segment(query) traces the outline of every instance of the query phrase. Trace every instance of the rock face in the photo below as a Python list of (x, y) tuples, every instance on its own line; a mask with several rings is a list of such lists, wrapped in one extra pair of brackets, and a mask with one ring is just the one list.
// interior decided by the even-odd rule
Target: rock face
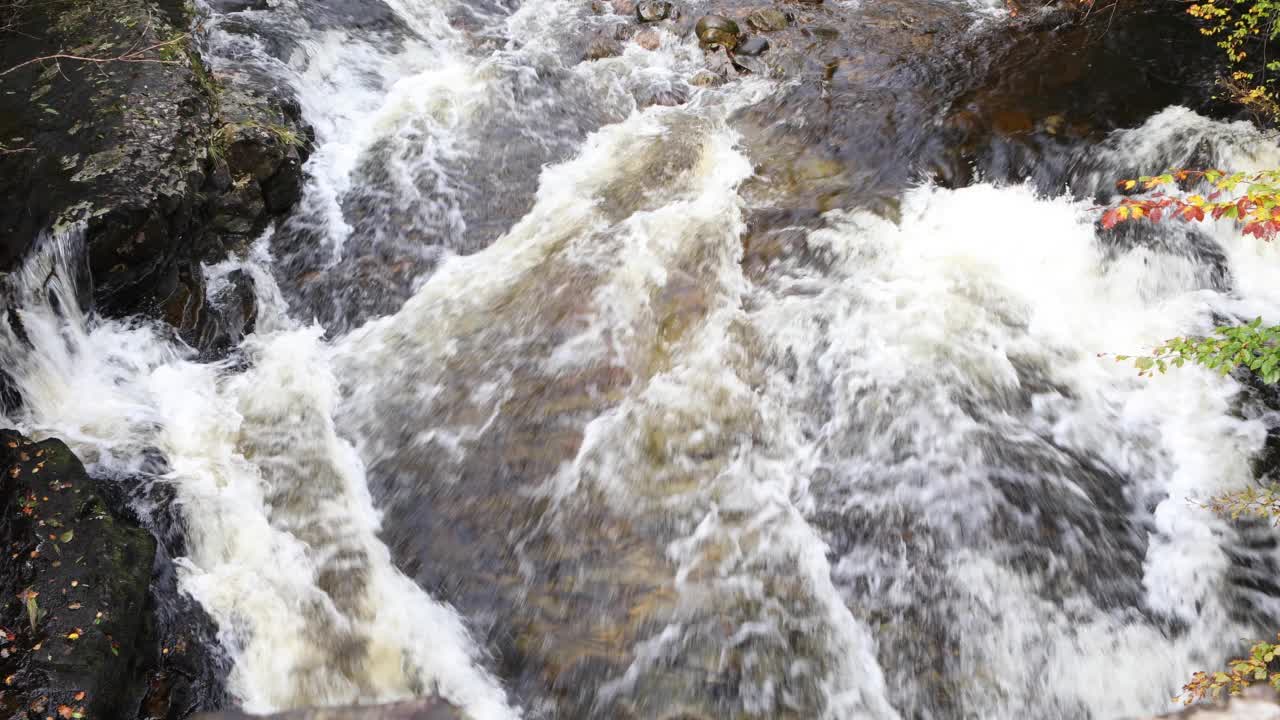
[[(450, 705), (442, 701), (430, 699), (412, 701), (386, 705), (340, 708), (318, 708), (294, 711), (268, 716), (266, 720), (465, 720), (466, 716)], [(252, 720), (262, 716), (252, 716), (234, 712), (196, 715), (193, 720)]]
[[(307, 140), (295, 106), (260, 91), (225, 87), (205, 70), (185, 29), (193, 22), (182, 3), (168, 2), (160, 8), (140, 0), (54, 0), (38, 3), (12, 3), (0, 10), (0, 26), (11, 28), (0, 47), (0, 194), (11, 200), (0, 207), (0, 273), (11, 271), (22, 261), (42, 232), (83, 223), (96, 308), (113, 316), (143, 313), (172, 320), (185, 341), (207, 352), (235, 343), (243, 329), (216, 316), (216, 306), (195, 297), (205, 292), (200, 263), (221, 259), (243, 246), (296, 201), (300, 192)], [(30, 60), (57, 54), (67, 54), (98, 60)]]
[(0, 564), (0, 673), (5, 677), (2, 702), (6, 712), (19, 711), (14, 717), (65, 717), (80, 710), (87, 718), (129, 718), (140, 700), (143, 674), (152, 630), (146, 611), (156, 544), (148, 532), (113, 515), (78, 459), (57, 439), (36, 443), (12, 430), (0, 430), (0, 465), (4, 484), (0, 499)]

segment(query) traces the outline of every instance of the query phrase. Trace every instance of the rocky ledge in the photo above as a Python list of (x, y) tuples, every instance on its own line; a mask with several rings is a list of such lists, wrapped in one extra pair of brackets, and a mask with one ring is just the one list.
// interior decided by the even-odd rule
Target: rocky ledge
[(56, 440), (36, 442), (12, 430), (0, 430), (0, 465), (4, 490), (0, 499), (0, 651), (0, 710), (6, 718), (122, 718), (134, 716), (127, 708), (136, 707), (141, 699), (146, 649), (151, 643), (152, 629), (146, 612), (156, 544), (150, 533), (110, 513), (103, 495), (65, 444)]
[(226, 312), (207, 296), (201, 263), (220, 260), (241, 249), (297, 200), (310, 137), (293, 102), (268, 90), (227, 87), (204, 68), (188, 30), (197, 26), (192, 6), (173, 0), (18, 0), (0, 5), (0, 195), (10, 199), (0, 207), (0, 275), (17, 268), (44, 233), (83, 227), (95, 309), (115, 317), (141, 313), (170, 322), (187, 343), (209, 355), (236, 344), (254, 317), (237, 302)]

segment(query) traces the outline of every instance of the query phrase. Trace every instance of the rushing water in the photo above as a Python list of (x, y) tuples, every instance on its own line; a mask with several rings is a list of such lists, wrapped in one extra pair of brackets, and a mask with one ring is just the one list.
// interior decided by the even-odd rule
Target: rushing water
[[(14, 283), (28, 341), (0, 336), (0, 357), (27, 401), (9, 424), (66, 439), (99, 473), (150, 473), (157, 454), (184, 518), (181, 584), (217, 622), (232, 695), (251, 711), (441, 694), (475, 717), (1112, 718), (1160, 710), (1190, 671), (1217, 661), (1280, 616), (1273, 593), (1276, 545), (1189, 502), (1249, 483), (1275, 420), (1258, 392), (1194, 368), (1146, 381), (1097, 354), (1145, 348), (1171, 335), (1207, 330), (1221, 317), (1280, 317), (1277, 250), (1221, 226), (1098, 233), (1091, 203), (1013, 183), (946, 189), (920, 183), (893, 201), (893, 217), (835, 208), (817, 218), (760, 213), (756, 168), (736, 126), (740, 112), (787, 89), (759, 78), (708, 89), (686, 83), (704, 61), (694, 42), (663, 30), (660, 49), (580, 64), (583, 36), (613, 20), (570, 0), (530, 0), (522, 5), (279, 1), (261, 9), (213, 8), (205, 40), (219, 70), (291, 85), (318, 137), (300, 209), (247, 257), (210, 269), (211, 285), (235, 268), (254, 274), (260, 296), (257, 332), (226, 362), (203, 364), (156, 327), (88, 315), (77, 300), (78, 236), (50, 237)], [(1057, 182), (1085, 196), (1124, 172), (1190, 163), (1275, 168), (1280, 150), (1251, 130), (1172, 107), (1088, 147)], [(988, 4), (957, 5), (972, 24), (1003, 22)]]

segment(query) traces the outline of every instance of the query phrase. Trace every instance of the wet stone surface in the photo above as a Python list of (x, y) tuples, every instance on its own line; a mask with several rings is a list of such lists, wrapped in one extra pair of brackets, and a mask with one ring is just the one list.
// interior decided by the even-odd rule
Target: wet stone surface
[[(144, 312), (160, 317), (184, 316), (193, 307), (203, 314), (212, 307), (187, 298), (202, 283), (200, 262), (222, 259), (243, 247), (298, 199), (308, 136), (290, 102), (256, 90), (225, 86), (204, 68), (185, 29), (193, 20), (181, 6), (158, 7), (139, 0), (55, 0), (39, 3), (17, 3), (2, 10), (11, 28), (0, 45), (0, 72), (16, 68), (0, 77), (0, 194), (11, 199), (0, 208), (0, 274), (13, 270), (43, 234), (83, 224), (96, 309), (113, 316)], [(211, 335), (192, 328), (227, 323), (225, 319), (189, 319), (179, 329), (184, 341), (208, 351)], [(128, 55), (130, 62), (61, 60), (27, 61), (60, 52), (104, 60)]]
[(0, 702), (8, 717), (48, 717), (125, 718), (131, 717), (142, 693), (142, 675), (151, 646), (152, 626), (146, 611), (156, 544), (148, 532), (113, 514), (78, 460), (60, 440), (34, 442), (16, 432), (0, 429), (0, 470), (4, 471), (0, 526), (0, 539), (3, 543), (0, 619), (0, 670), (3, 674)]

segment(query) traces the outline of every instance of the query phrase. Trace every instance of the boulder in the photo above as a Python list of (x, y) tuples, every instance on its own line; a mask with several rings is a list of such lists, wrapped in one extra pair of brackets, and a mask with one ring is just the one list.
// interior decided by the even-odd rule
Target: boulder
[(722, 15), (705, 15), (698, 20), (695, 27), (695, 32), (703, 48), (723, 48), (731, 53), (737, 47), (740, 35), (739, 27), (735, 21)]
[(34, 441), (13, 430), (0, 430), (0, 468), (4, 482), (0, 497), (0, 564), (0, 674), (4, 676), (3, 699), (6, 708), (23, 708), (41, 717), (132, 718), (142, 695), (142, 675), (153, 631), (146, 612), (156, 543), (148, 532), (110, 511), (103, 495), (68, 446), (57, 440)]
[(787, 15), (776, 7), (766, 6), (751, 11), (746, 18), (747, 25), (758, 32), (774, 32), (786, 29), (789, 23)]

